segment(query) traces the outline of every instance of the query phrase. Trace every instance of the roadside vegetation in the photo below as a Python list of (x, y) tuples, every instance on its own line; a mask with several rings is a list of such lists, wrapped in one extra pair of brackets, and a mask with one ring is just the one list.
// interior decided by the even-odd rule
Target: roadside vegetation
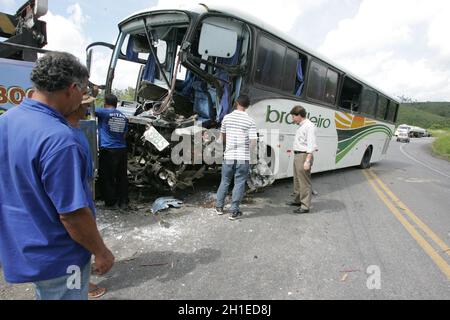
[(437, 138), (432, 147), (434, 153), (450, 161), (450, 129), (445, 129), (447, 130), (433, 130), (431, 131), (433, 136)]
[(406, 124), (433, 130), (450, 129), (450, 102), (445, 103), (435, 102), (429, 102), (425, 103), (405, 103), (401, 104), (397, 124)]
[(433, 137), (437, 137), (432, 147), (433, 153), (450, 161), (450, 102), (426, 102), (422, 103), (416, 102), (401, 104), (397, 124), (406, 124), (424, 128), (430, 131)]

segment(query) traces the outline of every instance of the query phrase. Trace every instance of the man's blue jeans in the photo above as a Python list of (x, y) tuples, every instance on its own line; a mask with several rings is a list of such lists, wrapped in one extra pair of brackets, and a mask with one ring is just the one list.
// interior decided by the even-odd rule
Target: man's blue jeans
[(246, 183), (249, 173), (249, 167), (250, 169), (249, 161), (236, 161), (224, 160), (222, 167), (222, 178), (221, 183), (219, 189), (217, 193), (217, 199), (216, 208), (223, 208), (224, 206), (225, 199), (227, 195), (229, 187), (234, 177), (234, 187), (232, 197), (232, 201), (231, 212), (238, 212), (240, 204), (245, 192)]
[[(34, 283), (36, 292), (36, 300), (88, 300), (89, 284), (91, 268), (90, 260), (85, 266), (81, 266), (78, 270), (81, 272), (68, 271), (73, 273), (67, 275), (59, 278)], [(75, 269), (79, 267), (75, 266)]]

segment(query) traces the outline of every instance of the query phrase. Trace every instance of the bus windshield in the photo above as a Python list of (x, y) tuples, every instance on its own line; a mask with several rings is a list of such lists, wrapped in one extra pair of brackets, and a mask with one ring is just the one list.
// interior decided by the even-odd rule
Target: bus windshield
[[(170, 86), (169, 81), (171, 80), (175, 65), (175, 60), (182, 41), (188, 29), (190, 21), (187, 15), (182, 13), (170, 13), (166, 14), (150, 15), (143, 17), (139, 17), (125, 23), (120, 26), (121, 32), (117, 43), (112, 66), (115, 70), (114, 74), (121, 75), (113, 78), (111, 90), (121, 95), (122, 100), (134, 100), (135, 91), (139, 89), (139, 85), (142, 80), (153, 84), (158, 87), (168, 90)], [(177, 78), (182, 79), (185, 74), (185, 69), (180, 68), (177, 74)]]

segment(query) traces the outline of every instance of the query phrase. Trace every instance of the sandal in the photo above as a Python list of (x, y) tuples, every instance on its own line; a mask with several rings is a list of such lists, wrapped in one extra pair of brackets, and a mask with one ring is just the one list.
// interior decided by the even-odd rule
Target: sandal
[(92, 299), (100, 298), (102, 296), (107, 292), (106, 288), (102, 288), (97, 286), (98, 285), (90, 284), (89, 283), (90, 288), (88, 293), (88, 297)]

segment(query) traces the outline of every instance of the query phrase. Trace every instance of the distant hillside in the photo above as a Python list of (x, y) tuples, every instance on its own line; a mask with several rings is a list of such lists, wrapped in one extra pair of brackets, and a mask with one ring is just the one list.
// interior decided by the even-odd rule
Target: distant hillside
[(406, 106), (410, 106), (415, 108), (421, 110), (444, 117), (450, 117), (450, 102), (427, 102), (423, 103), (414, 103), (406, 104)]
[(430, 128), (438, 129), (445, 128), (450, 128), (450, 102), (428, 102), (424, 103), (409, 103), (401, 104), (400, 109), (398, 120), (397, 124), (407, 124), (421, 127), (429, 129)]

